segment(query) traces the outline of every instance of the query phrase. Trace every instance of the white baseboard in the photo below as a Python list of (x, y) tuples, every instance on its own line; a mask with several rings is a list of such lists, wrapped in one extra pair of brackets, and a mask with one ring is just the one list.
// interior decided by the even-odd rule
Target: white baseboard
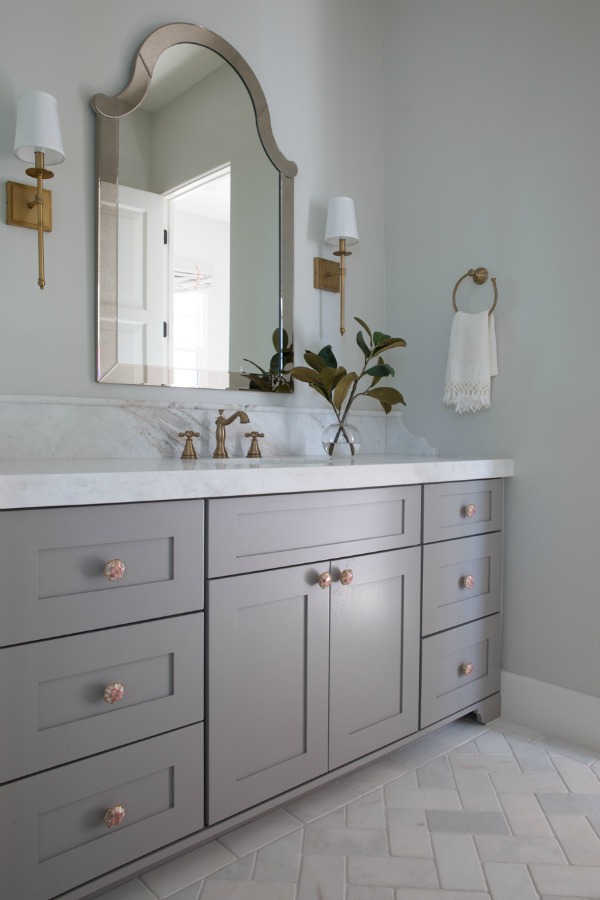
[(574, 691), (549, 683), (503, 671), (501, 677), (502, 718), (531, 727), (543, 733), (576, 743), (592, 749), (600, 749), (600, 698)]

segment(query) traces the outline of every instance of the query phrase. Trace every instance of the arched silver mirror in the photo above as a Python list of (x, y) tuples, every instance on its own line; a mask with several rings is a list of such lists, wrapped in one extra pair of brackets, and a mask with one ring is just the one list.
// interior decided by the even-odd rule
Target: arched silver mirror
[(289, 391), (293, 311), (293, 182), (298, 166), (284, 157), (273, 138), (266, 99), (251, 68), (229, 43), (205, 28), (189, 24), (172, 24), (157, 29), (145, 40), (136, 55), (129, 84), (114, 98), (97, 93), (92, 100), (98, 127), (98, 266), (97, 381), (116, 383)]

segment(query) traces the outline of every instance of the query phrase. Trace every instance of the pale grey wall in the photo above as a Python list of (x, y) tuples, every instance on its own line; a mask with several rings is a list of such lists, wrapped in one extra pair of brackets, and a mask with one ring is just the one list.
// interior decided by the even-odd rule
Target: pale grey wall
[[(402, 0), (384, 0), (384, 42), (387, 296), (389, 328), (408, 339), (399, 381), (407, 401), (405, 423), (440, 449), (454, 454), (515, 456), (516, 476), (507, 487), (504, 669), (596, 696), (600, 695), (600, 606), (596, 575), (600, 489), (597, 466), (600, 443), (600, 382), (597, 345), (600, 326), (597, 265), (600, 243), (600, 53), (600, 4), (594, 0)], [(493, 385), (491, 410), (461, 417), (441, 402), (452, 314), (451, 297), (454, 284), (469, 268), (481, 265), (498, 277), (497, 333), (500, 374)], [(459, 290), (460, 306), (470, 312), (490, 304), (491, 287)]]
[[(44, 0), (27, 0), (15, 5), (0, 32), (0, 180), (26, 180), (21, 163), (12, 155), (17, 96), (27, 90), (44, 89), (57, 96), (67, 157), (53, 178), (54, 230), (46, 240), (47, 287), (43, 292), (38, 289), (35, 233), (0, 224), (0, 301), (3, 307), (0, 334), (0, 392), (11, 394), (107, 397), (146, 399), (191, 399), (192, 391), (95, 384), (95, 194), (94, 190), (95, 122), (89, 100), (98, 91), (112, 96), (126, 85), (135, 51), (153, 29), (174, 20), (203, 25), (222, 35), (241, 53), (257, 75), (269, 104), (274, 134), (282, 152), (300, 166), (296, 186), (296, 347), (319, 347), (331, 340), (339, 346), (337, 302), (312, 289), (313, 256), (325, 253), (323, 238), (328, 197), (340, 194), (355, 196), (363, 239), (352, 258), (353, 274), (348, 286), (349, 315), (367, 315), (381, 324), (384, 314), (383, 234), (382, 109), (380, 56), (381, 4), (359, 0), (302, 0), (178, 0), (167, 5), (161, 0), (105, 0), (101, 3), (54, 0), (50, 17)], [(300, 391), (287, 405), (314, 403), (317, 395)], [(359, 355), (354, 346), (343, 354), (349, 365), (356, 365)], [(199, 403), (215, 401), (215, 393), (193, 392)], [(261, 402), (282, 405), (282, 397), (261, 397)], [(240, 403), (242, 395), (230, 394), (227, 403)]]

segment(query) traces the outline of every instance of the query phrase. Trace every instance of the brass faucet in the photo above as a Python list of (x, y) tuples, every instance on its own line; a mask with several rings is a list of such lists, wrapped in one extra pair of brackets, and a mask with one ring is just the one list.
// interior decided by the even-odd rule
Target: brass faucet
[(238, 410), (226, 419), (223, 417), (224, 409), (219, 409), (219, 417), (215, 420), (216, 428), (216, 448), (213, 454), (213, 458), (228, 458), (228, 454), (225, 445), (225, 441), (226, 433), (225, 428), (238, 417), (241, 424), (248, 424), (250, 421), (248, 416), (243, 410)]

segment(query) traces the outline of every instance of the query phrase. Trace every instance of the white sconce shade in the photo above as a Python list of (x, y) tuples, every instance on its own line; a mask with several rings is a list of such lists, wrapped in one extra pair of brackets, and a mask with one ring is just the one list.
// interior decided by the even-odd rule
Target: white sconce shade
[(354, 202), (350, 197), (337, 197), (331, 199), (328, 204), (328, 209), (325, 234), (325, 243), (333, 245), (337, 244), (339, 240), (345, 240), (347, 245), (355, 244), (359, 241), (357, 226)]
[(50, 94), (40, 91), (32, 91), (21, 96), (18, 102), (14, 152), (19, 159), (29, 163), (35, 163), (35, 152), (41, 152), (45, 154), (44, 163), (48, 165), (57, 165), (65, 159), (56, 99)]

